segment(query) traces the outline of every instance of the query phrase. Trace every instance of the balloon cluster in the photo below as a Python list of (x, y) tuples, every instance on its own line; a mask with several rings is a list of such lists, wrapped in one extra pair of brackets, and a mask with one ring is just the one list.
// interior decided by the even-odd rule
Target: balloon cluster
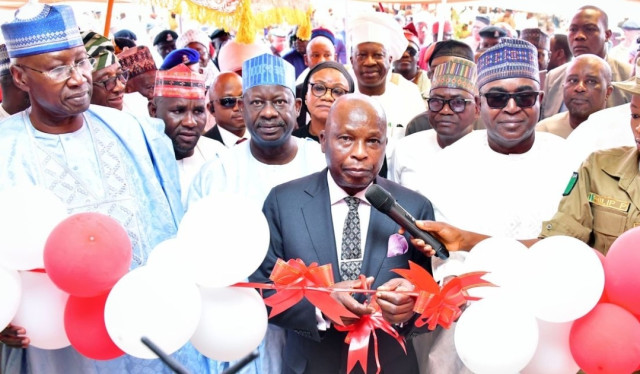
[[(157, 356), (139, 340), (145, 335), (165, 352), (171, 355), (189, 341), (204, 355), (218, 360), (229, 361), (243, 358), (260, 344), (267, 329), (267, 315), (262, 298), (255, 289), (228, 287), (244, 280), (261, 264), (268, 249), (269, 229), (266, 220), (258, 207), (235, 195), (221, 195), (205, 198), (193, 205), (182, 221), (177, 237), (158, 244), (149, 257), (147, 265), (130, 271), (132, 256), (131, 243), (126, 232), (118, 222), (101, 213), (81, 213), (68, 216), (65, 207), (55, 195), (40, 187), (22, 187), (3, 191), (0, 195), (0, 204), (4, 214), (0, 216), (0, 285), (3, 292), (3, 301), (0, 305), (0, 326), (11, 324), (24, 327), (33, 346), (43, 349), (59, 349), (71, 345), (80, 353), (92, 359), (107, 360), (125, 354), (150, 359)], [(251, 227), (252, 237), (246, 241), (246, 226)]]
[(564, 236), (555, 236), (540, 241), (528, 249), (515, 240), (503, 238), (490, 238), (481, 242), (471, 250), (464, 264), (464, 271), (484, 270), (490, 272), (484, 278), (499, 286), (495, 288), (483, 287), (469, 290), (470, 295), (484, 297), (479, 301), (471, 303), (459, 319), (454, 334), (455, 347), (463, 363), (475, 373), (567, 374), (576, 372), (581, 368), (588, 373), (630, 373), (640, 366), (640, 300), (637, 296), (640, 291), (640, 280), (636, 274), (636, 264), (640, 263), (640, 255), (633, 244), (640, 242), (640, 229), (633, 229), (622, 235), (613, 245), (606, 258), (579, 240)]

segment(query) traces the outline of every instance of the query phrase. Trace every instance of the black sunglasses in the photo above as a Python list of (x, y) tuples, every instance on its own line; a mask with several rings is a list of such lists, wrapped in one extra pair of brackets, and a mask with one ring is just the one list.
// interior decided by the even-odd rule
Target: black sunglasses
[(105, 90), (109, 91), (113, 90), (116, 86), (116, 81), (120, 81), (125, 86), (127, 82), (129, 77), (129, 70), (123, 70), (114, 76), (98, 82), (93, 82), (94, 85), (99, 85), (104, 86)]
[(525, 91), (527, 92), (510, 93), (492, 92), (481, 94), (481, 96), (484, 96), (489, 107), (495, 109), (500, 109), (505, 108), (511, 98), (515, 100), (516, 105), (521, 108), (526, 108), (534, 106), (536, 103), (540, 93), (539, 91)]
[(238, 101), (242, 100), (242, 96), (237, 96), (239, 97), (224, 97), (218, 100), (221, 106), (225, 107), (226, 108), (232, 108), (236, 106), (238, 102)]
[(466, 104), (475, 101), (471, 99), (457, 98), (447, 99), (449, 100), (438, 98), (428, 98), (427, 100), (428, 106), (430, 111), (435, 112), (440, 112), (444, 108), (445, 104), (455, 113), (460, 113), (464, 111), (466, 107)]

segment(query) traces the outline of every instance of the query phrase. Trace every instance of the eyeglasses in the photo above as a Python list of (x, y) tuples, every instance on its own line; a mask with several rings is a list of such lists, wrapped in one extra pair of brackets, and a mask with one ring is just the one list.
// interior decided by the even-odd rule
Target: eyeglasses
[(455, 113), (459, 113), (463, 112), (466, 108), (466, 104), (470, 102), (474, 102), (474, 99), (454, 98), (448, 100), (437, 98), (428, 98), (427, 101), (429, 110), (435, 112), (439, 112), (443, 109), (445, 104), (449, 105), (449, 108)]
[(224, 97), (220, 99), (218, 99), (218, 101), (222, 107), (227, 108), (234, 108), (239, 100), (242, 100), (242, 96), (238, 96), (236, 97)]
[(93, 58), (86, 58), (79, 61), (72, 65), (62, 65), (54, 68), (48, 71), (43, 71), (24, 65), (16, 64), (15, 66), (28, 69), (42, 74), (46, 76), (50, 79), (54, 81), (59, 82), (65, 81), (70, 78), (72, 70), (74, 69), (80, 73), (87, 73), (91, 72), (95, 59)]
[(94, 85), (99, 85), (104, 86), (105, 90), (109, 91), (113, 90), (116, 86), (119, 80), (124, 86), (127, 83), (129, 75), (129, 70), (123, 70), (122, 72), (118, 73), (114, 76), (101, 81), (93, 82)]
[(348, 93), (344, 88), (339, 87), (335, 87), (331, 88), (327, 87), (323, 84), (319, 83), (308, 83), (311, 87), (311, 91), (313, 95), (317, 97), (321, 97), (325, 95), (328, 90), (331, 92), (331, 96), (335, 99)]
[(491, 108), (496, 109), (500, 109), (505, 108), (511, 98), (515, 100), (516, 105), (521, 108), (526, 108), (534, 106), (536, 103), (540, 93), (539, 91), (529, 91), (525, 92), (511, 93), (491, 92), (482, 94), (480, 95), (486, 98), (487, 105)]

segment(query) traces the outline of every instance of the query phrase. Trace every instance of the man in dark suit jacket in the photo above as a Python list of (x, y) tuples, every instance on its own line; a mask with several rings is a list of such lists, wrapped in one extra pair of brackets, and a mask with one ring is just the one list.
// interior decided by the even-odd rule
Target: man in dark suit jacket
[[(386, 119), (382, 108), (373, 98), (359, 94), (348, 94), (336, 100), (330, 112), (326, 127), (320, 138), (323, 151), (327, 158), (328, 169), (275, 187), (266, 199), (263, 210), (270, 225), (271, 241), (267, 257), (257, 271), (251, 276), (252, 281), (267, 282), (277, 259), (302, 259), (306, 265), (316, 261), (319, 265), (332, 264), (335, 287), (362, 288), (360, 280), (341, 280), (340, 268), (342, 225), (348, 214), (344, 197), (353, 196), (360, 199), (358, 214), (367, 226), (361, 225), (364, 252), (360, 273), (370, 277), (367, 281), (373, 289), (378, 289), (377, 297), (384, 317), (403, 335), (409, 338), (420, 332), (413, 324), (413, 307), (415, 300), (406, 295), (386, 291), (410, 289), (411, 284), (390, 271), (395, 268), (408, 268), (408, 260), (413, 261), (430, 270), (430, 260), (411, 245), (406, 253), (392, 257), (387, 257), (388, 238), (399, 230), (399, 226), (388, 217), (370, 206), (364, 198), (364, 193), (369, 184), (376, 183), (386, 189), (416, 218), (432, 220), (434, 216), (431, 204), (426, 198), (397, 184), (377, 176), (385, 155), (386, 137)], [(282, 373), (346, 373), (348, 346), (344, 341), (346, 333), (337, 331), (331, 322), (328, 328), (324, 322), (330, 322), (309, 301), (304, 300), (269, 321), (284, 328), (288, 331)], [(382, 373), (418, 373), (415, 353), (410, 340), (406, 343), (407, 355), (392, 337), (378, 330), (378, 348)], [(345, 292), (333, 292), (332, 297), (358, 316), (372, 313), (372, 309), (362, 303), (364, 298), (355, 298)], [(367, 372), (374, 373), (376, 368), (372, 341), (369, 347)], [(362, 367), (357, 363), (354, 373), (363, 373)], [(356, 321), (342, 318), (347, 325)]]
[(216, 124), (209, 130), (203, 134), (204, 136), (218, 141), (230, 148), (248, 138), (249, 137), (243, 116), (238, 103), (241, 100), (243, 91), (242, 82), (242, 78), (234, 72), (222, 72), (214, 80), (209, 90), (209, 102), (207, 106), (212, 118)]

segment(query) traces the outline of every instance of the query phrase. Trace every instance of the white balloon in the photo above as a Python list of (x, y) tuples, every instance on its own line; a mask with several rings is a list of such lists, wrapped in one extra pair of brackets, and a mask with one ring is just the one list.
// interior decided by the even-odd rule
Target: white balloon
[(64, 348), (71, 344), (67, 337), (64, 325), (64, 311), (69, 295), (55, 286), (46, 273), (24, 271), (19, 273), (23, 289), (21, 301), (15, 316), (11, 323), (24, 328), (32, 346), (50, 350)]
[(190, 282), (195, 283), (196, 279), (193, 269), (193, 263), (188, 258), (188, 256), (185, 252), (186, 245), (176, 238), (172, 238), (164, 241), (156, 245), (151, 252), (147, 260), (146, 266), (151, 266), (159, 268), (160, 271), (171, 272), (190, 281)]
[(147, 337), (161, 349), (168, 354), (175, 352), (187, 342), (197, 327), (201, 312), (201, 299), (197, 286), (189, 281), (154, 267), (144, 266), (133, 270), (120, 279), (112, 289), (107, 299), (105, 307), (105, 322), (108, 333), (116, 345), (125, 352), (135, 357), (149, 359), (158, 357), (139, 340), (143, 337)]
[(255, 289), (227, 287), (228, 288), (201, 288), (203, 302), (202, 315), (197, 329), (190, 341), (196, 349), (206, 356), (216, 360), (225, 361), (233, 361), (244, 357), (254, 350), (260, 344), (266, 333), (268, 321), (267, 312), (262, 298)]
[(570, 331), (574, 321), (562, 323), (554, 323), (538, 320), (539, 332), (539, 342), (534, 356), (527, 366), (521, 372), (521, 374), (574, 374), (579, 371), (579, 367), (573, 358), (571, 352), (569, 342)]
[(575, 320), (587, 314), (598, 303), (604, 288), (604, 271), (601, 262), (595, 252), (587, 245), (576, 238), (565, 236), (552, 236), (535, 243), (530, 249), (528, 255), (528, 267), (534, 270), (527, 281), (527, 301), (533, 314), (540, 319), (550, 322), (561, 323)]
[(515, 239), (503, 237), (491, 237), (482, 241), (472, 248), (465, 260), (465, 272), (485, 271), (490, 273), (483, 276), (484, 279), (499, 287), (480, 287), (468, 289), (468, 293), (472, 296), (479, 297), (489, 297), (497, 293), (507, 292), (514, 298), (521, 296), (526, 297), (522, 292), (522, 285), (524, 282), (525, 269), (527, 268), (526, 259), (528, 249), (521, 243)]
[(495, 296), (472, 303), (458, 320), (454, 336), (456, 350), (463, 363), (473, 372), (479, 374), (513, 374), (518, 372), (527, 365), (533, 356), (538, 342), (538, 329), (535, 317), (526, 310), (516, 305), (507, 298)]
[(266, 219), (258, 206), (241, 196), (223, 193), (216, 193), (215, 195), (206, 197), (191, 205), (181, 222), (177, 236), (181, 243), (185, 243), (185, 249), (193, 266), (198, 284), (207, 287), (225, 287), (244, 280), (256, 270), (263, 261), (268, 249), (270, 236), (269, 229)]
[(0, 243), (0, 265), (12, 270), (27, 270), (44, 268), (44, 262), (43, 258), (44, 246), (49, 235), (55, 226), (68, 216), (66, 208), (60, 199), (48, 190), (37, 186), (21, 186), (8, 189), (0, 192)]
[(1, 329), (8, 325), (10, 321), (14, 318), (20, 304), (22, 289), (22, 284), (20, 276), (18, 272), (14, 270), (10, 270), (0, 267), (0, 288), (2, 296), (2, 301), (0, 304), (0, 329)]

